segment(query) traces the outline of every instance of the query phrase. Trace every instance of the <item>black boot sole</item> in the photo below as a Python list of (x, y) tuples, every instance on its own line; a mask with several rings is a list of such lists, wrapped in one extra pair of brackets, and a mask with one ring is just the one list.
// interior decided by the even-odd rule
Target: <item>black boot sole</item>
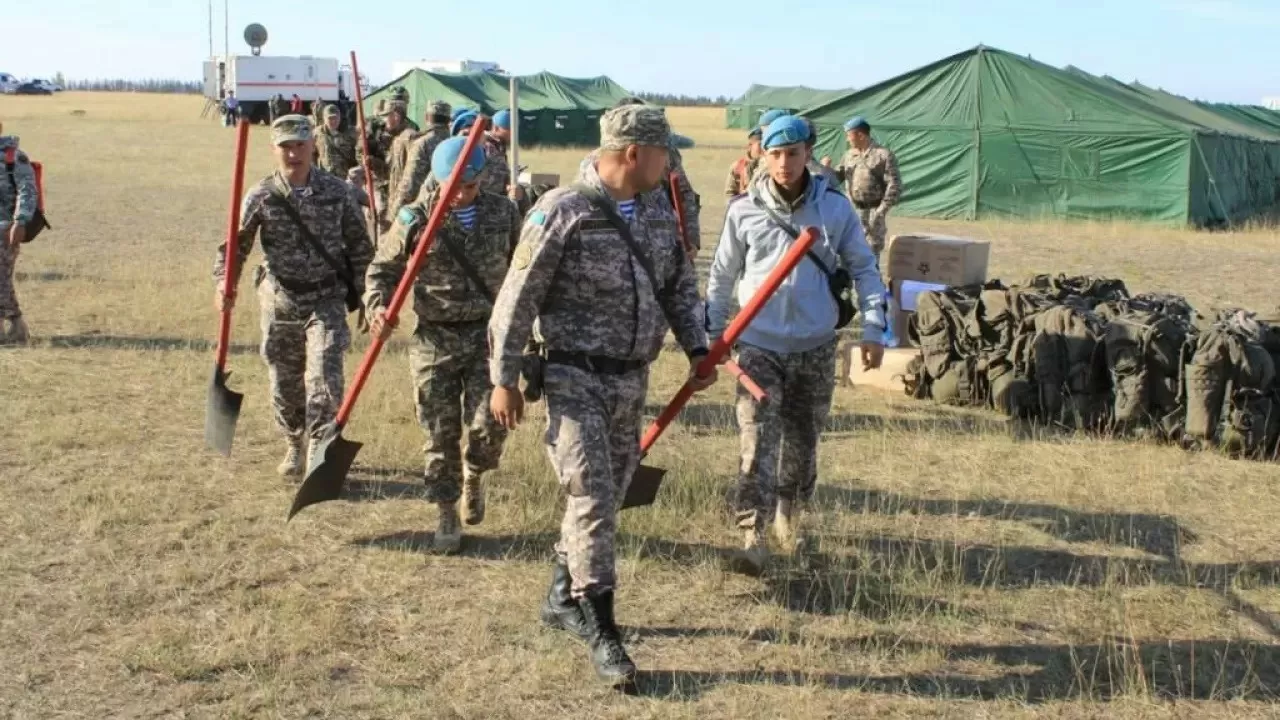
[(540, 611), (540, 619), (543, 625), (550, 629), (563, 631), (585, 643), (589, 643), (590, 635), (583, 624), (575, 628), (573, 623), (566, 621), (561, 614), (545, 603)]

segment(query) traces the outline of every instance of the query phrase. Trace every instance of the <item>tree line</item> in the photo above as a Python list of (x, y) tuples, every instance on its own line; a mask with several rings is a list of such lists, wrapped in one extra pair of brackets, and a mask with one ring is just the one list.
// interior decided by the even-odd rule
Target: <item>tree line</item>
[(640, 92), (635, 95), (649, 103), (664, 106), (684, 107), (705, 106), (723, 106), (732, 103), (732, 98), (723, 95), (714, 97), (706, 96), (693, 96), (678, 94)]

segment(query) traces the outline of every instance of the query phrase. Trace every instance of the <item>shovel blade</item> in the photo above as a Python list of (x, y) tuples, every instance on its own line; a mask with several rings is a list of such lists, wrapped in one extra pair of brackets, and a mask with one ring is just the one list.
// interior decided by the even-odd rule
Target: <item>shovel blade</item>
[(659, 489), (667, 470), (641, 464), (637, 469), (628, 488), (621, 507), (623, 509), (652, 505), (655, 501)]
[(312, 504), (339, 499), (342, 493), (346, 477), (363, 443), (345, 440), (339, 432), (329, 437), (321, 446), (316, 448), (312, 455), (313, 463), (297, 492), (288, 516), (289, 520), (302, 509)]
[(230, 456), (236, 428), (244, 396), (229, 389), (226, 385), (228, 374), (215, 365), (214, 371), (207, 398), (206, 413), (205, 436), (207, 445), (225, 456)]

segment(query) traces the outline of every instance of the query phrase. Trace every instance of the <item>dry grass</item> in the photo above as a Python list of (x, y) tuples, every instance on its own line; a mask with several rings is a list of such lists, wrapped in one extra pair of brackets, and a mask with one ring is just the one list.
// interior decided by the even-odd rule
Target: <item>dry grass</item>
[[(619, 613), (645, 675), (635, 698), (598, 688), (579, 646), (535, 623), (557, 521), (557, 490), (540, 447), (541, 417), (516, 432), (492, 485), (490, 516), (453, 559), (428, 555), (434, 512), (418, 494), (419, 447), (402, 338), (377, 369), (346, 436), (368, 442), (355, 472), (352, 501), (323, 504), (284, 524), (293, 489), (272, 474), (282, 446), (271, 426), (252, 302), (237, 316), (231, 385), (248, 393), (233, 459), (223, 460), (202, 448), (201, 427), (215, 325), (209, 269), (225, 213), (232, 132), (199, 118), (199, 99), (74, 94), (50, 98), (0, 98), (0, 118), (47, 167), (52, 231), (25, 250), (18, 289), (37, 339), (32, 348), (0, 351), (0, 605), (0, 717), (660, 718), (891, 717), (1273, 717), (1280, 672), (1276, 467), (1140, 444), (1061, 436), (1026, 439), (989, 417), (856, 390), (840, 389), (822, 455), (813, 552), (758, 580), (729, 574), (720, 559), (733, 540), (720, 503), (736, 469), (736, 441), (727, 383), (700, 400), (659, 444), (652, 460), (673, 470), (658, 506), (624, 514)], [(1118, 225), (947, 224), (898, 219), (892, 230), (934, 229), (992, 239), (994, 274), (1011, 279), (1038, 270), (1122, 275), (1137, 289), (1180, 289), (1198, 302), (1271, 307), (1279, 236), (1274, 230), (1212, 235)], [(724, 208), (719, 189), (734, 150), (697, 147), (685, 156), (704, 201), (704, 244), (712, 245)], [(736, 143), (718, 111), (672, 111), (677, 129), (709, 144)], [(663, 403), (679, 381), (681, 361), (667, 356), (656, 375), (651, 402)], [(581, 153), (528, 153), (535, 167), (570, 173)], [(255, 129), (249, 178), (269, 169), (266, 134)]]

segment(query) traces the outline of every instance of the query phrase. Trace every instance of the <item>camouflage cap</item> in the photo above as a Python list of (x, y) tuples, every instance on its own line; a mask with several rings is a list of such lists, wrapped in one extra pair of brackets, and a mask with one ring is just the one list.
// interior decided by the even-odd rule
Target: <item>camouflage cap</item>
[(670, 126), (665, 115), (660, 109), (645, 105), (626, 105), (609, 109), (600, 118), (601, 136), (600, 150), (621, 150), (630, 145), (643, 145), (669, 147), (671, 140)]
[(438, 117), (450, 117), (452, 113), (452, 108), (450, 104), (444, 101), (433, 101), (428, 108), (428, 115)]
[(383, 115), (389, 115), (398, 111), (401, 115), (407, 116), (407, 105), (404, 101), (398, 100), (392, 100), (386, 104)]
[(305, 116), (297, 114), (283, 115), (272, 123), (272, 141), (276, 146), (289, 142), (304, 142), (313, 138), (313, 128), (311, 120)]
[(326, 119), (329, 117), (341, 117), (341, 112), (337, 105), (329, 104), (324, 107), (323, 115)]

